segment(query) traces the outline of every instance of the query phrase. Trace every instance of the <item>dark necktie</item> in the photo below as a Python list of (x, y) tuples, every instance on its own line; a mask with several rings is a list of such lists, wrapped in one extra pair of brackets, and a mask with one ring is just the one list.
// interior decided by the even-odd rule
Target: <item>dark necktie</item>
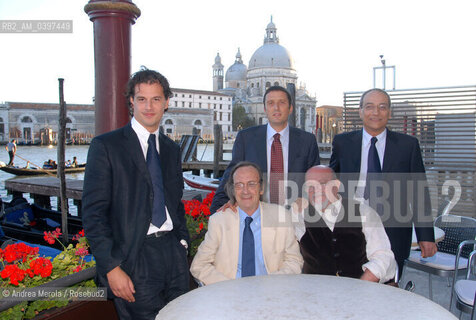
[(242, 251), (242, 259), (241, 268), (242, 270), (241, 275), (242, 277), (251, 276), (255, 276), (255, 254), (254, 237), (250, 225), (253, 220), (251, 217), (246, 217), (245, 222), (245, 227), (243, 232)]
[(154, 198), (153, 202), (152, 219), (152, 224), (157, 227), (161, 227), (166, 220), (164, 193), (163, 180), (160, 159), (156, 146), (156, 138), (155, 134), (150, 134), (148, 141), (147, 160), (146, 160), (148, 169), (150, 174), (153, 186), (153, 192)]
[(378, 153), (376, 147), (376, 142), (379, 140), (375, 137), (371, 137), (371, 145), (369, 149), (368, 158), (368, 167), (367, 171), (366, 184), (364, 193), (364, 197), (365, 199), (369, 199), (370, 193), (370, 182), (371, 180), (376, 178), (376, 173), (380, 173), (382, 172)]
[(283, 157), (282, 146), (280, 140), (280, 134), (276, 133), (273, 137), (274, 139), (272, 143), (271, 149), (271, 153), (270, 182), (270, 203), (283, 204), (280, 200), (281, 196), (280, 198), (279, 181), (284, 180), (284, 170)]

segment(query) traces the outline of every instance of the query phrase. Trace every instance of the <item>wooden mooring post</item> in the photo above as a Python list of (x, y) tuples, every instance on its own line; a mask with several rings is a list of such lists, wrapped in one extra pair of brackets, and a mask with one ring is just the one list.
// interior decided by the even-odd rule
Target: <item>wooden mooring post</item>
[(63, 88), (64, 80), (65, 79), (59, 78), (59, 103), (60, 101), (59, 110), (59, 131), (58, 138), (57, 161), (57, 174), (60, 181), (60, 194), (59, 201), (61, 210), (62, 218), (62, 235), (63, 243), (68, 243), (68, 226), (67, 222), (68, 208), (68, 200), (66, 196), (66, 192), (65, 165), (65, 140), (66, 118), (66, 104), (64, 100)]
[(217, 178), (219, 174), (219, 164), (223, 157), (223, 141), (222, 126), (215, 123), (214, 128), (214, 153), (213, 174), (213, 178)]

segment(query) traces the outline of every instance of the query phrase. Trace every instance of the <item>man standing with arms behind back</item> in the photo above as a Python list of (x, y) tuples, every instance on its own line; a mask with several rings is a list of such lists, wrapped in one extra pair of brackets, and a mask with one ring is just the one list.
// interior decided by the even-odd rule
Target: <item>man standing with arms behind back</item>
[(184, 208), (181, 200), (183, 192), (183, 181), (179, 146), (159, 131), (159, 124), (167, 107), (172, 94), (167, 79), (157, 72), (145, 69), (134, 74), (129, 81), (127, 87), (127, 95), (133, 114), (131, 122), (122, 128), (96, 137), (91, 143), (89, 150), (84, 183), (83, 200), (83, 226), (96, 262), (99, 285), (107, 286), (112, 291), (117, 311), (121, 319), (154, 319), (161, 308), (171, 300), (188, 291), (189, 281), (187, 250), (189, 236), (184, 216)]
[[(382, 89), (370, 89), (362, 94), (360, 102), (359, 115), (363, 122), (363, 129), (338, 135), (334, 137), (330, 166), (336, 173), (341, 173), (340, 180), (347, 181), (358, 178), (359, 185), (356, 191), (356, 197), (368, 203), (381, 215), (388, 236), (398, 265), (399, 273), (401, 275), (404, 260), (409, 257), (412, 235), (412, 221), (414, 225), (422, 257), (432, 257), (437, 250), (434, 240), (434, 231), (431, 223), (422, 223), (423, 218), (431, 217), (431, 207), (428, 190), (421, 192), (417, 191), (418, 180), (425, 180), (425, 172), (418, 140), (414, 137), (389, 130), (386, 127), (391, 115), (391, 101), (389, 95)], [(388, 199), (389, 209), (382, 211), (373, 201), (372, 197), (379, 194), (371, 187), (374, 179), (386, 182), (389, 187)], [(415, 193), (407, 195), (408, 181), (414, 187)], [(403, 179), (403, 183), (398, 185), (394, 178)], [(344, 183), (347, 192), (350, 184)], [(411, 214), (411, 220), (405, 219)], [(350, 178), (351, 173), (357, 174)], [(397, 216), (403, 218), (398, 221)]]
[(279, 181), (293, 180), (300, 189), (304, 181), (304, 173), (313, 166), (320, 164), (319, 153), (315, 136), (298, 128), (290, 127), (288, 123), (288, 118), (293, 109), (292, 97), (285, 88), (278, 86), (271, 86), (266, 91), (263, 98), (264, 108), (268, 120), (268, 124), (248, 128), (239, 132), (233, 146), (232, 159), (224, 174), (213, 200), (210, 210), (212, 214), (226, 204), (229, 200), (224, 188), (233, 167), (240, 161), (249, 161), (258, 165), (263, 173), (268, 174), (265, 183), (268, 187), (264, 195), (264, 199), (272, 203), (283, 204), (286, 197), (284, 190), (279, 188)]

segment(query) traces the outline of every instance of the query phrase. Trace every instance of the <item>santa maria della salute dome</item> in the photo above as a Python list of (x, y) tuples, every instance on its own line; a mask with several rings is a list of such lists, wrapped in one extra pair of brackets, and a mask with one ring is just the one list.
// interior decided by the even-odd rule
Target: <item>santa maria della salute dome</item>
[(294, 69), (293, 64), (292, 58), (289, 52), (284, 47), (279, 44), (279, 40), (276, 34), (276, 28), (272, 20), (268, 25), (266, 29), (266, 36), (264, 40), (264, 44), (259, 48), (255, 52), (252, 56), (249, 63), (249, 69), (268, 67), (285, 68)]
[(285, 47), (281, 45), (277, 33), (277, 29), (271, 18), (271, 22), (267, 25), (263, 45), (256, 50), (251, 57), (247, 66), (243, 63), (243, 59), (239, 47), (234, 64), (228, 68), (223, 79), (223, 74), (224, 67), (221, 62), (221, 58), (219, 52), (215, 58), (215, 63), (213, 66), (213, 90), (233, 96), (233, 106), (242, 105), (246, 110), (248, 115), (253, 118), (256, 124), (265, 124), (267, 120), (262, 101), (264, 93), (268, 87), (275, 85), (279, 85), (286, 88), (291, 82), (296, 88), (296, 126), (310, 132), (314, 132), (315, 128), (315, 116), (316, 98), (308, 95), (304, 85), (296, 86), (298, 77), (294, 65), (293, 59), (290, 53)]

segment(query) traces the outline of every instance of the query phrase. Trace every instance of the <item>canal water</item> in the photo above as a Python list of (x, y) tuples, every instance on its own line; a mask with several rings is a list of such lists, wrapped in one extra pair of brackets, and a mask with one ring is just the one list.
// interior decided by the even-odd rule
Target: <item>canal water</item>
[[(14, 162), (15, 166), (22, 167), (26, 166), (26, 161), (30, 161), (30, 166), (42, 166), (45, 161), (52, 159), (56, 161), (57, 157), (57, 146), (18, 146)], [(66, 146), (65, 153), (65, 160), (72, 160), (74, 155), (77, 157), (78, 163), (82, 163), (86, 162), (89, 145), (84, 145), (80, 146)], [(212, 161), (214, 148), (213, 144), (205, 145), (201, 144), (197, 146), (197, 159), (205, 161)], [(0, 195), (4, 201), (10, 201), (11, 197), (7, 195), (7, 191), (5, 189), (5, 180), (10, 179), (22, 179), (22, 177), (18, 177), (0, 170)], [(0, 149), (0, 161), (8, 164), (9, 158), (7, 151), (3, 149)], [(78, 173), (65, 175), (69, 179), (84, 179), (84, 173)], [(232, 154), (228, 153), (224, 155), (224, 160), (230, 160)], [(231, 149), (233, 145), (229, 144), (225, 144), (223, 149)], [(69, 206), (71, 214), (75, 209), (71, 201)], [(54, 209), (56, 206), (56, 199), (52, 198), (52, 205)]]

